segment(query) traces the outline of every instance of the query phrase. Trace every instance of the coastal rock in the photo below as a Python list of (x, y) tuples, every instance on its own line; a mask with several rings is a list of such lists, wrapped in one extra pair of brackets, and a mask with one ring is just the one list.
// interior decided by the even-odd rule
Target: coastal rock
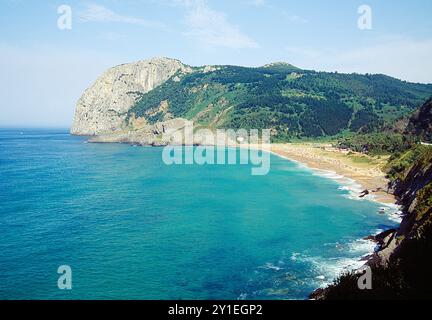
[(370, 194), (369, 190), (366, 189), (362, 191), (359, 196), (360, 198), (364, 198), (366, 196)]
[(185, 140), (184, 132), (192, 132), (193, 124), (192, 122), (185, 119), (178, 118), (158, 123), (152, 125), (148, 125), (144, 126), (138, 130), (111, 132), (113, 133), (99, 135), (90, 139), (89, 142), (96, 143), (127, 143), (136, 145), (151, 146), (164, 146), (169, 144), (174, 145), (179, 145), (184, 144)]
[(431, 254), (432, 250), (432, 155), (430, 147), (419, 144), (400, 156), (401, 159), (406, 159), (407, 153), (415, 157), (412, 161), (392, 184), (395, 194), (399, 199), (398, 203), (402, 206), (403, 219), (399, 228), (385, 231), (373, 237), (367, 238), (377, 242), (378, 246), (374, 254), (368, 258), (367, 264), (371, 269), (373, 276), (373, 290), (359, 290), (357, 285), (358, 277), (355, 273), (344, 274), (333, 284), (326, 288), (315, 291), (310, 298), (331, 300), (346, 299), (372, 299), (431, 298), (430, 288), (432, 284), (430, 273), (432, 266)]
[(417, 111), (416, 111), (410, 119), (405, 133), (414, 135), (420, 139), (424, 143), (432, 143), (432, 98), (422, 105), (422, 107)]
[(166, 81), (178, 73), (186, 73), (191, 72), (191, 68), (183, 64), (177, 60), (165, 58), (155, 58), (149, 60), (120, 65), (110, 69), (100, 76), (92, 86), (86, 90), (82, 96), (78, 101), (71, 131), (72, 134), (79, 135), (92, 135), (109, 134), (123, 129), (127, 112), (137, 101), (142, 95), (152, 90)]
[[(159, 122), (151, 125), (143, 121), (141, 126), (134, 126), (134, 129), (128, 130), (119, 130), (115, 132), (98, 135), (88, 139), (92, 143), (126, 143), (134, 145), (151, 146), (182, 145), (199, 145), (212, 146), (216, 145), (227, 146), (238, 146), (239, 142), (235, 139), (238, 137), (222, 132), (217, 134), (213, 130), (202, 128), (198, 130), (194, 130), (194, 125), (193, 121), (181, 118), (176, 118), (170, 120)], [(138, 122), (135, 118), (134, 123)]]

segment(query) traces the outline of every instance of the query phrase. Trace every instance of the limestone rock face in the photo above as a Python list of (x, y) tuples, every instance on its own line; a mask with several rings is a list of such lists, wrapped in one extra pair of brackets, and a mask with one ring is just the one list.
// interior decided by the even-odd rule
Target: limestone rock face
[(123, 126), (127, 111), (133, 106), (142, 95), (152, 90), (166, 81), (178, 72), (185, 73), (191, 72), (191, 68), (183, 64), (177, 60), (165, 58), (155, 58), (149, 60), (133, 63), (120, 65), (110, 69), (97, 79), (95, 83), (89, 88), (84, 93), (77, 103), (75, 115), (72, 126), (71, 133), (77, 135), (94, 135), (109, 134), (121, 130)]
[[(147, 124), (143, 126), (138, 130), (124, 131), (120, 131), (108, 134), (99, 135), (91, 138), (88, 142), (97, 143), (126, 143), (140, 145), (164, 146), (169, 144), (174, 145), (182, 145), (186, 143), (184, 132), (193, 132), (193, 122), (180, 118), (170, 120), (161, 122), (151, 125)], [(193, 142), (193, 138), (189, 138), (189, 141)]]

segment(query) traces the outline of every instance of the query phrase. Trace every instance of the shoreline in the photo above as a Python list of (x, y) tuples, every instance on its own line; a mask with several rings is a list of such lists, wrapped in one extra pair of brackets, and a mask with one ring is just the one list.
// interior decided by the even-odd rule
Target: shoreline
[[(328, 174), (338, 175), (352, 180), (351, 184), (355, 186), (361, 198), (365, 197), (372, 198), (381, 203), (395, 205), (396, 199), (393, 195), (388, 193), (388, 180), (382, 169), (387, 162), (388, 157), (373, 157), (363, 154), (339, 149), (334, 147), (329, 143), (309, 142), (287, 143), (272, 143), (268, 144), (256, 143), (240, 143), (237, 141), (224, 138), (223, 144), (229, 147), (233, 147), (263, 150), (292, 161), (296, 161), (309, 168), (323, 171), (327, 171)], [(89, 137), (88, 142), (97, 143), (125, 143), (142, 145), (161, 146), (169, 144), (162, 141), (151, 141), (143, 140), (138, 136), (127, 133), (122, 134), (108, 135)], [(203, 136), (197, 140), (197, 145), (217, 145), (219, 140), (214, 141), (214, 137), (207, 138)], [(184, 141), (181, 139), (174, 145), (183, 145)]]
[[(343, 188), (353, 194), (352, 199), (372, 201), (384, 206), (378, 214), (383, 214), (390, 220), (400, 225), (402, 218), (400, 208), (397, 204), (396, 197), (384, 191), (384, 187), (377, 187), (381, 189), (375, 192), (377, 183), (389, 183), (383, 171), (379, 169), (379, 175), (375, 176), (376, 170), (371, 171), (372, 175), (366, 174), (354, 170), (354, 174), (347, 169), (341, 170), (335, 170), (335, 165), (329, 165), (328, 162), (320, 162), (320, 157), (310, 159), (302, 154), (298, 154), (294, 152), (288, 152), (289, 144), (271, 144), (270, 147), (264, 148), (258, 145), (250, 146), (249, 147), (266, 151), (283, 159), (294, 162), (301, 166), (313, 171), (322, 177), (342, 183), (340, 188)], [(368, 246), (368, 252), (364, 252), (356, 258), (348, 258), (338, 266), (337, 270), (330, 282), (323, 282), (312, 292), (309, 299), (313, 299), (313, 295), (328, 287), (337, 277), (345, 272), (358, 270), (364, 266), (369, 264), (376, 251), (376, 249), (380, 244), (377, 236), (384, 234), (390, 230), (377, 229), (374, 233), (347, 243), (348, 246)], [(361, 191), (365, 186), (367, 190), (373, 191), (361, 198)], [(347, 182), (356, 184), (360, 187), (356, 189), (349, 187), (346, 189)], [(303, 143), (297, 146), (305, 147)]]
[[(400, 207), (395, 196), (384, 191), (389, 181), (382, 170), (377, 167), (373, 168), (350, 165), (342, 160), (333, 158), (327, 154), (328, 158), (319, 155), (320, 152), (315, 152), (323, 146), (319, 144), (313, 144), (309, 145), (304, 143), (302, 144), (279, 144), (261, 145), (260, 144), (239, 146), (252, 149), (265, 151), (270, 153), (285, 160), (293, 162), (311, 171), (315, 174), (324, 178), (330, 179), (340, 183), (340, 189), (348, 190), (351, 194), (349, 197), (354, 200), (362, 200), (371, 201), (376, 203), (382, 205), (381, 210), (375, 214), (382, 214), (399, 226), (402, 220)], [(342, 263), (338, 260), (339, 265), (336, 272), (332, 272), (334, 277), (330, 282), (322, 282), (311, 294), (311, 295), (322, 290), (328, 286), (341, 274), (347, 271), (353, 271), (358, 270), (369, 263), (374, 254), (379, 242), (376, 237), (391, 230), (377, 229), (375, 232), (347, 243), (348, 246), (365, 246), (369, 248), (356, 258), (346, 258)], [(368, 190), (370, 193), (360, 197), (364, 190)], [(304, 148), (310, 148), (310, 153), (304, 152)]]
[[(366, 155), (352, 152), (342, 152), (328, 144), (305, 142), (303, 143), (276, 143), (268, 144), (228, 143), (227, 147), (232, 147), (254, 149), (265, 151), (290, 161), (296, 162), (310, 169), (318, 171), (329, 178), (333, 175), (333, 180), (340, 180), (343, 178), (356, 188), (353, 192), (358, 194), (360, 198), (366, 198), (387, 205), (396, 205), (397, 200), (395, 196), (387, 192), (389, 181), (380, 167), (386, 162), (385, 158), (379, 161)], [(117, 143), (146, 146), (129, 138), (116, 138), (103, 136), (89, 137), (87, 135), (89, 143)], [(150, 144), (147, 146), (156, 147), (160, 147), (167, 144)]]
[[(264, 150), (287, 160), (296, 162), (305, 167), (322, 173), (322, 176), (336, 180), (340, 180), (344, 179), (357, 186), (353, 192), (358, 193), (360, 198), (366, 198), (385, 205), (396, 206), (397, 198), (393, 195), (386, 192), (389, 180), (385, 177), (385, 173), (376, 165), (371, 165), (362, 163), (358, 164), (348, 158), (348, 155), (335, 151), (324, 150), (326, 145), (309, 143), (291, 144), (285, 143), (283, 144), (272, 144), (263, 149), (261, 145), (249, 145), (249, 147)], [(367, 156), (352, 153), (356, 157), (367, 159)], [(368, 193), (360, 197), (367, 189)]]
[[(398, 224), (401, 222), (399, 207), (396, 203), (396, 197), (386, 192), (388, 182), (383, 171), (379, 168), (379, 164), (363, 163), (358, 164), (351, 160), (348, 153), (342, 153), (323, 144), (317, 143), (299, 143), (293, 144), (285, 143), (283, 144), (232, 144), (227, 147), (231, 147), (253, 149), (269, 153), (288, 161), (296, 163), (300, 166), (313, 171), (314, 174), (340, 183), (340, 190), (345, 190), (349, 191), (349, 197), (354, 200), (363, 200), (375, 202), (383, 206), (380, 211), (375, 213), (385, 215), (388, 219)], [(366, 264), (374, 253), (377, 243), (373, 238), (387, 230), (377, 230), (375, 232), (346, 244), (349, 246), (356, 246), (368, 247), (368, 252), (363, 252), (358, 257), (348, 258), (339, 266), (338, 271), (334, 274), (340, 274), (346, 271), (350, 271), (357, 270)], [(331, 282), (324, 282), (316, 287), (313, 293), (328, 286), (335, 279), (331, 279)], [(364, 155), (355, 154), (353, 156), (371, 158)], [(97, 142), (101, 143), (105, 143), (108, 141), (88, 141), (93, 143)], [(124, 143), (131, 144), (131, 142), (121, 141), (116, 143)], [(368, 193), (361, 196), (366, 189)], [(162, 147), (162, 145), (155, 146), (149, 145), (152, 147)]]

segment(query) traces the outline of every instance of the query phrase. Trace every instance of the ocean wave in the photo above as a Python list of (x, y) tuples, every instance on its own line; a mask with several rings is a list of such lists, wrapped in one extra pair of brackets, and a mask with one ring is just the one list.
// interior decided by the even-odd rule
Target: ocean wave
[(309, 281), (311, 281), (314, 286), (319, 287), (325, 287), (329, 285), (343, 273), (359, 269), (365, 264), (365, 261), (362, 261), (358, 258), (343, 257), (331, 258), (327, 258), (319, 256), (310, 256), (298, 253), (293, 253), (292, 260), (299, 263), (303, 263), (309, 265), (310, 269), (312, 273), (310, 276)]
[(343, 196), (352, 200), (370, 200), (375, 197), (372, 195), (367, 195), (363, 197), (360, 197), (361, 192), (365, 190), (362, 185), (357, 182), (353, 179), (346, 177), (335, 172), (326, 170), (318, 169), (313, 169), (312, 174), (316, 176), (328, 179), (335, 181), (339, 184), (338, 190), (349, 192)]
[[(283, 269), (282, 267), (274, 265), (274, 264), (269, 262), (264, 265), (257, 268), (262, 269), (263, 269), (279, 271)], [(280, 262), (279, 263), (280, 265)]]
[(386, 204), (382, 203), (382, 205), (379, 209), (379, 213), (385, 215), (389, 220), (398, 224), (400, 224), (402, 220), (403, 216), (403, 212), (401, 210), (401, 206), (396, 204)]
[[(349, 243), (348, 244), (348, 248), (350, 253), (356, 254), (356, 256), (361, 258), (374, 252), (375, 248), (376, 248), (376, 244), (374, 241), (366, 239), (358, 239), (354, 241)], [(378, 234), (379, 232), (375, 233)]]
[(372, 201), (380, 204), (381, 206), (380, 211), (384, 213), (391, 222), (401, 223), (402, 219), (402, 215), (401, 206), (396, 204), (388, 203), (384, 203), (377, 200), (375, 195), (371, 194), (365, 195), (364, 197), (360, 197), (360, 195), (364, 189), (362, 186), (353, 179), (343, 176), (332, 171), (317, 169), (310, 169), (313, 175), (321, 177), (335, 181), (339, 184), (338, 190), (349, 192), (343, 196), (351, 200), (363, 200)]
[(352, 200), (373, 200), (375, 196), (371, 195), (367, 195), (361, 198), (360, 196), (361, 192), (365, 190), (360, 184), (353, 179), (346, 177), (335, 172), (334, 171), (314, 168), (312, 168), (301, 162), (278, 154), (274, 152), (270, 152), (279, 157), (287, 160), (295, 164), (297, 169), (300, 169), (306, 171), (314, 176), (320, 177), (331, 180), (336, 181), (339, 185), (338, 190), (345, 191), (349, 192), (343, 196)]
[[(237, 298), (241, 300), (254, 297), (268, 296), (277, 293), (280, 297), (288, 298), (298, 290), (301, 292), (301, 287), (324, 288), (331, 284), (340, 276), (344, 273), (355, 271), (363, 267), (366, 262), (366, 257), (373, 253), (376, 247), (376, 243), (371, 240), (363, 239), (357, 239), (347, 242), (343, 242), (323, 243), (324, 247), (320, 254), (312, 254), (309, 250), (284, 254), (278, 261), (268, 262), (256, 268), (255, 275), (249, 281), (250, 288), (246, 290)], [(380, 233), (382, 229), (374, 229), (375, 233)], [(290, 291), (286, 293), (288, 287)]]
[(292, 159), (283, 155), (277, 153), (273, 151), (267, 151), (271, 154), (279, 158), (281, 158), (295, 164), (298, 168), (308, 171), (312, 171), (315, 169), (310, 168), (310, 167), (302, 162)]
[(308, 264), (312, 273), (309, 280), (313, 282), (318, 287), (325, 287), (329, 285), (342, 274), (348, 272), (360, 269), (366, 262), (364, 258), (373, 253), (377, 245), (373, 241), (364, 239), (358, 239), (343, 245), (339, 243), (327, 244), (339, 248), (342, 246), (346, 254), (339, 257), (328, 257), (309, 255), (301, 253), (293, 253), (291, 256), (291, 262)]

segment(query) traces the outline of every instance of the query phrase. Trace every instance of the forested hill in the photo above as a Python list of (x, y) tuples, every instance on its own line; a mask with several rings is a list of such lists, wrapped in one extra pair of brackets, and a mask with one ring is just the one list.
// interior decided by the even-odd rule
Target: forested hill
[(258, 68), (252, 68), (233, 66), (193, 67), (189, 73), (179, 72), (159, 86), (145, 94), (140, 94), (139, 98), (127, 114), (127, 121), (132, 117), (142, 117), (151, 123), (179, 117), (193, 120), (201, 125), (212, 128), (271, 128), (276, 139), (281, 140), (306, 137), (317, 137), (336, 134), (346, 131), (366, 133), (378, 131), (385, 126), (393, 125), (400, 118), (409, 115), (428, 98), (432, 96), (432, 84), (416, 84), (403, 81), (383, 75), (369, 75), (332, 73), (303, 70), (285, 63), (277, 63)]
[(407, 133), (417, 136), (419, 140), (425, 143), (432, 143), (432, 97), (416, 112), (414, 114), (411, 118), (408, 124), (407, 129)]

